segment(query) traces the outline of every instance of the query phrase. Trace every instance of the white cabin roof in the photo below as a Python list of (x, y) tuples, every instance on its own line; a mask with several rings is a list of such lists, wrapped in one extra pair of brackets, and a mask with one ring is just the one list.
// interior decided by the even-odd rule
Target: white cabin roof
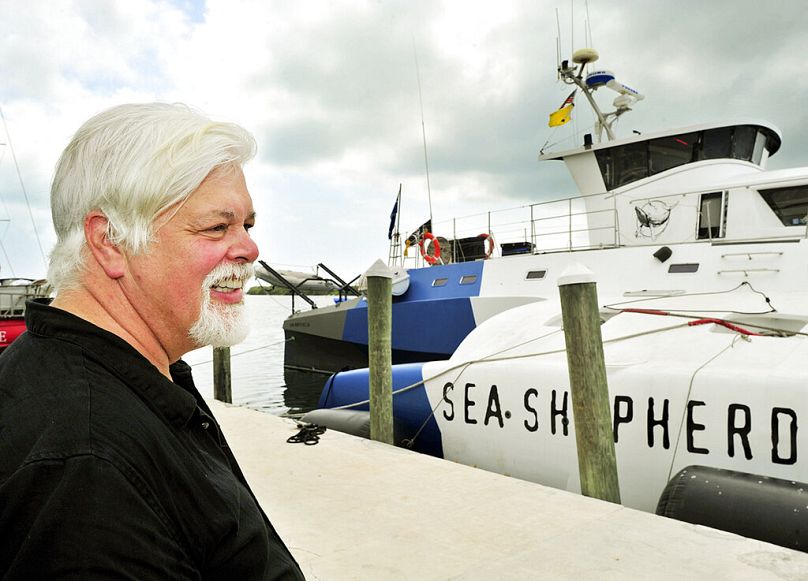
[(777, 127), (765, 121), (758, 119), (744, 118), (723, 122), (705, 123), (679, 128), (650, 133), (637, 134), (622, 138), (598, 143), (594, 143), (590, 146), (583, 146), (559, 152), (547, 152), (539, 155), (539, 160), (557, 160), (587, 152), (607, 149), (628, 144), (652, 140), (658, 138), (705, 130), (725, 127), (748, 126), (753, 126), (764, 131), (768, 137), (769, 156), (774, 155), (779, 149), (782, 142), (782, 135)]

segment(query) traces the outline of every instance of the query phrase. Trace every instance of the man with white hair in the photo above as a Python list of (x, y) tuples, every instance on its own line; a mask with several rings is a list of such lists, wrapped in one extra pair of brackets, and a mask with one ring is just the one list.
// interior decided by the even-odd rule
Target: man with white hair
[(240, 342), (247, 333), (242, 292), (259, 252), (249, 233), (256, 219), (241, 167), (255, 152), (254, 138), (238, 125), (215, 122), (180, 104), (121, 105), (91, 118), (77, 132), (58, 162), (51, 190), (52, 216), (58, 239), (50, 258), (49, 279), (57, 292), (52, 304), (30, 303), (25, 314), (28, 331), (0, 356), (0, 575), (4, 579), (76, 578), (181, 579), (303, 579), (297, 564), (259, 506), (206, 403), (194, 387), (189, 366), (180, 359), (184, 353), (204, 345), (225, 346)]

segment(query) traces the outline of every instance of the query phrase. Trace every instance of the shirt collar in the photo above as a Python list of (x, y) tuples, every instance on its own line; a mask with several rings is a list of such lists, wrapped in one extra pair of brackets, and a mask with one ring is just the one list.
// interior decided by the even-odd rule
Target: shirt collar
[(197, 410), (197, 401), (202, 399), (193, 383), (190, 368), (184, 361), (180, 360), (171, 365), (169, 370), (174, 381), (169, 380), (151, 363), (133, 347), (121, 338), (71, 313), (47, 305), (48, 299), (27, 301), (25, 316), (26, 325), (29, 332), (35, 335), (49, 337), (70, 342), (82, 348), (86, 357), (92, 360), (118, 377), (144, 400), (151, 409), (162, 416), (174, 426), (181, 427), (191, 419)]

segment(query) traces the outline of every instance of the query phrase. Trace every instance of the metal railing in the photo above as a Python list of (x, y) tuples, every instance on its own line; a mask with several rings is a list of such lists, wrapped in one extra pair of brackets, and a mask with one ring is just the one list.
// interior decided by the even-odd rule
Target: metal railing
[(524, 246), (529, 252), (536, 253), (577, 250), (618, 246), (620, 240), (615, 196), (604, 194), (595, 194), (539, 203), (469, 215), (445, 221), (433, 222), (433, 233), (437, 236), (461, 240), (485, 234), (493, 236), (498, 250), (509, 245)]

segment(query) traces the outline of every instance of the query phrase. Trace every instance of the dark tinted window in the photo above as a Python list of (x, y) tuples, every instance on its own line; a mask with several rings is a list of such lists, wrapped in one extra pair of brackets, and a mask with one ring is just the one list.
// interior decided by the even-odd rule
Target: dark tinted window
[(699, 265), (698, 263), (681, 263), (677, 264), (670, 264), (668, 271), (670, 273), (694, 273), (698, 271)]
[(613, 150), (612, 157), (614, 180), (613, 188), (616, 188), (648, 176), (648, 152), (646, 143), (629, 144)]
[(650, 171), (649, 175), (653, 175), (672, 168), (683, 165), (690, 162), (694, 159), (694, 149), (697, 144), (698, 134), (694, 132), (686, 134), (661, 138), (649, 142)]
[(760, 194), (785, 226), (806, 225), (806, 215), (808, 215), (808, 186), (800, 186), (760, 190)]
[(595, 153), (606, 190), (610, 190), (613, 189), (613, 178), (611, 150), (607, 149), (608, 150), (597, 150)]
[(712, 159), (727, 158), (731, 157), (732, 133), (733, 127), (727, 127), (707, 130), (703, 132), (702, 143), (702, 150), (700, 159)]
[(638, 180), (697, 160), (733, 158), (760, 164), (764, 145), (770, 148), (769, 140), (763, 132), (752, 126), (743, 125), (732, 127), (711, 129), (672, 136), (595, 151), (596, 157), (606, 190), (611, 190)]
[(526, 276), (526, 280), (535, 280), (542, 279), (546, 276), (546, 271), (544, 270), (538, 270), (536, 271), (529, 271)]
[[(733, 158), (748, 161), (753, 161), (753, 155), (757, 131), (753, 126), (739, 126), (735, 128), (733, 143)], [(759, 162), (759, 159), (754, 162)]]

